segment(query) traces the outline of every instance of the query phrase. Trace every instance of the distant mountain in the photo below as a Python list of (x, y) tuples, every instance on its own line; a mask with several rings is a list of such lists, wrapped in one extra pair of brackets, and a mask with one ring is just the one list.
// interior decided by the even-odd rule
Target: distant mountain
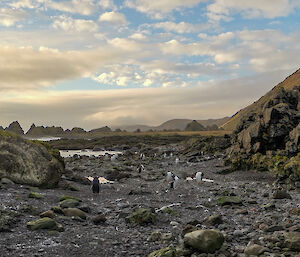
[[(234, 115), (226, 122), (220, 127), (224, 128), (226, 130), (234, 130), (240, 122), (240, 121), (244, 119), (252, 114), (253, 115), (257, 114), (262, 110), (265, 103), (269, 101), (277, 92), (281, 88), (290, 90), (294, 88), (295, 86), (300, 85), (300, 69), (297, 70), (297, 71), (289, 76), (283, 81), (277, 85), (271, 90), (268, 92), (257, 101), (239, 111)], [(300, 104), (297, 109), (300, 110)]]
[(33, 123), (30, 128), (26, 133), (26, 136), (34, 137), (47, 136), (58, 136), (63, 134), (64, 132), (63, 128), (62, 127), (58, 127), (52, 126), (51, 127), (37, 126)]
[[(115, 129), (118, 128), (131, 132), (135, 131), (138, 129), (142, 131), (157, 130), (155, 131), (174, 130), (185, 130), (186, 126), (194, 120), (188, 119), (173, 119), (165, 122), (158, 126), (137, 125), (127, 126), (114, 127)], [(226, 117), (218, 119), (197, 120), (196, 121), (205, 127), (210, 126), (216, 125), (219, 127), (230, 119), (230, 117)]]
[(107, 132), (111, 132), (111, 128), (110, 128), (107, 126), (104, 127), (95, 129), (89, 131), (89, 133), (94, 133)]
[(24, 132), (18, 121), (15, 121), (11, 123), (5, 130), (6, 131), (14, 133), (20, 135), (24, 135)]
[(185, 129), (185, 131), (204, 131), (207, 129), (204, 126), (195, 120), (191, 121), (193, 122), (188, 123)]

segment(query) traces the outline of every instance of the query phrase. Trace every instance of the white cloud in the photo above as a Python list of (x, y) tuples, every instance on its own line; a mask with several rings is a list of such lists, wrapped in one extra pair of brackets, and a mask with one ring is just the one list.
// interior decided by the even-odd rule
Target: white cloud
[(89, 15), (93, 13), (96, 9), (93, 0), (79, 0), (63, 1), (59, 1), (57, 2), (53, 0), (52, 0), (45, 2), (46, 7), (64, 12), (77, 13), (84, 15)]
[(37, 50), (28, 47), (26, 48), (20, 48), (4, 46), (0, 46), (0, 75), (1, 79), (0, 84), (0, 91), (13, 90), (20, 90), (24, 91), (35, 88), (36, 89), (54, 84), (57, 82), (65, 80), (71, 80), (84, 77), (89, 77), (101, 67), (105, 64), (112, 62), (117, 62), (122, 54), (108, 48), (100, 49), (96, 49), (88, 51), (67, 51), (63, 52), (55, 49), (50, 49), (46, 47), (41, 47)]
[(166, 31), (180, 33), (178, 34), (189, 33), (194, 33), (199, 32), (203, 30), (205, 30), (211, 27), (211, 25), (209, 24), (193, 24), (184, 22), (176, 23), (168, 21), (169, 22), (164, 22), (158, 23), (151, 25), (153, 27), (158, 29), (162, 29)]
[(140, 12), (144, 13), (153, 18), (157, 19), (161, 19), (167, 14), (173, 11), (174, 10), (178, 10), (184, 8), (189, 8), (194, 6), (202, 2), (207, 2), (207, 0), (184, 0), (186, 1), (178, 0), (162, 0), (158, 1), (148, 0), (125, 0), (125, 4), (127, 7), (135, 9)]
[(99, 6), (100, 5), (102, 9), (106, 10), (108, 9), (115, 10), (117, 9), (116, 5), (115, 5), (113, 0), (100, 0), (99, 2)]
[(14, 2), (9, 5), (11, 6), (18, 9), (19, 8), (27, 8), (31, 9), (36, 8), (40, 5), (34, 1), (30, 0), (21, 0)]
[(141, 40), (142, 41), (147, 39), (147, 38), (144, 34), (140, 33), (135, 33), (131, 35), (130, 36), (129, 38), (137, 40)]
[(297, 7), (291, 0), (274, 0), (270, 1), (252, 0), (242, 0), (244, 1), (236, 0), (215, 0), (212, 4), (208, 5), (207, 9), (208, 11), (207, 16), (212, 20), (230, 20), (232, 15), (237, 13), (241, 14), (244, 18), (248, 19), (257, 18), (272, 18), (286, 16), (294, 10), (292, 9)]
[(98, 26), (95, 22), (91, 20), (77, 19), (73, 19), (70, 17), (69, 17), (62, 15), (63, 16), (56, 17), (52, 25), (55, 29), (61, 29), (68, 32), (73, 31), (82, 32), (86, 31), (91, 32), (95, 32), (98, 30)]
[(28, 16), (28, 15), (25, 11), (21, 10), (5, 8), (1, 8), (0, 11), (0, 25), (8, 27), (12, 26), (16, 23), (22, 20)]
[(113, 12), (106, 12), (100, 15), (99, 17), (99, 21), (104, 22), (106, 22), (118, 25), (126, 25), (128, 23), (124, 14), (117, 12), (111, 11)]

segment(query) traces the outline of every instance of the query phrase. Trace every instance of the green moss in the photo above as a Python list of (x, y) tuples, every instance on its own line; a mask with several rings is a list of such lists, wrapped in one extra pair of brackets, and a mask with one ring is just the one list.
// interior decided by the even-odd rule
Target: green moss
[(154, 213), (149, 209), (143, 208), (137, 208), (127, 217), (126, 218), (126, 222), (134, 224), (143, 225), (145, 225), (149, 223), (154, 223), (156, 219), (156, 217)]
[(40, 199), (44, 198), (44, 196), (38, 193), (34, 192), (30, 192), (28, 196), (30, 198)]
[(216, 199), (218, 205), (222, 206), (226, 205), (237, 204), (242, 204), (242, 201), (240, 197), (236, 196), (221, 196)]
[(158, 250), (153, 252), (148, 255), (148, 257), (174, 257), (178, 256), (176, 254), (176, 249), (174, 247), (170, 246), (169, 247)]
[(66, 195), (64, 195), (60, 197), (59, 200), (60, 202), (68, 199), (72, 199), (78, 201), (78, 202), (82, 202), (82, 200), (78, 198)]

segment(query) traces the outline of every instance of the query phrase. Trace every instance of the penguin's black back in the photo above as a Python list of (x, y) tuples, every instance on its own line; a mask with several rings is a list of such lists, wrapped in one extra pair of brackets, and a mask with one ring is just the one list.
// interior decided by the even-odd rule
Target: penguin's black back
[(100, 190), (100, 186), (98, 177), (94, 177), (92, 184), (92, 192), (95, 193), (99, 193)]

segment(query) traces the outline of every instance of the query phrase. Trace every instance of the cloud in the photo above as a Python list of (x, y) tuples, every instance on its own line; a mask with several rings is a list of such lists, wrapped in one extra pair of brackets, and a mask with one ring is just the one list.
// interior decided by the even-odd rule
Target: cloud
[(177, 23), (171, 22), (167, 21), (169, 22), (164, 22), (158, 23), (151, 25), (153, 27), (157, 29), (162, 29), (169, 32), (173, 32), (181, 34), (188, 33), (196, 33), (207, 29), (211, 27), (211, 25), (209, 24), (194, 24), (183, 22)]
[(116, 5), (115, 5), (113, 0), (100, 0), (99, 2), (99, 6), (100, 5), (102, 9), (106, 10), (108, 9), (115, 10), (117, 9)]
[(113, 51), (108, 48), (100, 49), (95, 49), (87, 51), (67, 51), (63, 52), (58, 50), (42, 47), (38, 50), (31, 48), (20, 48), (4, 46), (0, 46), (0, 75), (1, 79), (0, 84), (0, 91), (13, 90), (20, 90), (25, 91), (31, 89), (38, 89), (41, 87), (52, 85), (59, 81), (68, 80), (72, 80), (78, 78), (92, 76), (92, 73), (97, 71), (103, 65), (113, 61), (117, 61), (122, 55), (122, 52)]
[(28, 15), (25, 11), (21, 10), (5, 8), (0, 8), (0, 26), (3, 25), (1, 26), (9, 27), (15, 25), (15, 23), (16, 23), (22, 20), (27, 17), (28, 17)]
[(45, 6), (52, 9), (61, 11), (63, 12), (76, 13), (84, 15), (89, 15), (93, 13), (96, 9), (93, 0), (77, 0), (65, 1), (61, 1), (57, 2), (53, 0), (51, 0), (46, 2), (45, 1)]
[(95, 22), (91, 20), (77, 19), (73, 19), (70, 17), (68, 17), (63, 15), (56, 18), (55, 19), (52, 25), (55, 29), (62, 29), (62, 30), (70, 32), (70, 31), (85, 32), (83, 31), (91, 32), (95, 32), (98, 30), (98, 26)]
[(125, 15), (121, 13), (112, 11), (113, 12), (106, 12), (100, 15), (98, 20), (102, 22), (106, 22), (118, 25), (125, 25), (129, 22), (126, 19)]
[(270, 1), (252, 0), (242, 0), (244, 1), (236, 0), (215, 0), (212, 4), (208, 5), (207, 10), (207, 15), (209, 19), (217, 21), (222, 20), (226, 21), (231, 20), (232, 15), (237, 14), (241, 14), (244, 18), (248, 19), (259, 18), (267, 18), (271, 19), (273, 18), (286, 16), (291, 13), (296, 6), (295, 1), (287, 0), (274, 0)]
[(37, 92), (22, 92), (12, 95), (0, 94), (0, 114), (3, 126), (7, 126), (12, 120), (19, 120), (23, 126), (29, 127), (33, 121), (38, 125), (60, 125), (66, 128), (71, 128), (75, 126), (84, 126), (85, 130), (100, 127), (106, 125), (125, 125), (123, 123), (157, 125), (169, 119), (176, 118), (204, 119), (209, 118), (217, 118), (231, 115), (242, 108), (256, 100), (293, 71), (294, 70), (286, 70), (284, 71), (268, 73), (218, 82), (203, 82), (192, 88), (152, 88), (97, 91)]
[(14, 2), (8, 5), (10, 5), (10, 6), (18, 9), (21, 8), (27, 8), (31, 9), (39, 7), (40, 4), (38, 2), (30, 0), (20, 0), (15, 2)]
[(184, 0), (186, 1), (178, 0), (162, 0), (158, 1), (146, 0), (126, 0), (125, 2), (125, 6), (135, 9), (140, 12), (144, 13), (153, 18), (157, 19), (161, 19), (174, 10), (177, 10), (185, 8), (190, 8), (198, 4), (203, 2), (207, 2), (207, 0)]

